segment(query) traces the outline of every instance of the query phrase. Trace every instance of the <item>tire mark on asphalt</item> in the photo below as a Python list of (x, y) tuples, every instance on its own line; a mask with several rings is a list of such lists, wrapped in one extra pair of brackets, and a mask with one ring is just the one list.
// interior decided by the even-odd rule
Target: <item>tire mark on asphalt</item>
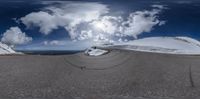
[(189, 67), (189, 78), (191, 87), (195, 87), (194, 84), (194, 83), (191, 70), (191, 64)]
[[(96, 69), (94, 65), (94, 68), (89, 67), (82, 65), (84, 66), (80, 66), (69, 61), (68, 59), (64, 58), (65, 63), (68, 65), (69, 64), (72, 66), (80, 69), (82, 70), (86, 69), (84, 70), (103, 70), (110, 69), (115, 67), (120, 66), (128, 61), (128, 59), (132, 57), (133, 56), (128, 53), (126, 56), (127, 56), (125, 60), (117, 64), (112, 66), (108, 66), (103, 68), (99, 68), (97, 67)], [(67, 63), (68, 63), (68, 64), (67, 64)]]

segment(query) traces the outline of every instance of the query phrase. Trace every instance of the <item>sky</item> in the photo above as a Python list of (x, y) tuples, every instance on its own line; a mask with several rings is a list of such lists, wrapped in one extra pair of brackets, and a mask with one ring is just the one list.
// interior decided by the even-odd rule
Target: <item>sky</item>
[(96, 44), (103, 43), (111, 43), (126, 42), (138, 39), (149, 37), (171, 37), (184, 36), (193, 38), (200, 41), (200, 11), (197, 9), (200, 9), (200, 0), (128, 0), (76, 0), (70, 1), (64, 0), (60, 1), (46, 0), (1, 0), (0, 3), (0, 41), (11, 46), (17, 50), (81, 50)]

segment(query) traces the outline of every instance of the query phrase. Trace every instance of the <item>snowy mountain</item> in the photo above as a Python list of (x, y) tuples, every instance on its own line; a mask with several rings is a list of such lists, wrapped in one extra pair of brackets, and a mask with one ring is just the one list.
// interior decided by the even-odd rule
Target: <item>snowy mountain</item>
[(0, 42), (0, 54), (15, 54), (16, 53), (12, 48), (7, 45)]
[(194, 39), (187, 37), (147, 37), (149, 38), (140, 39), (132, 41), (119, 43), (109, 44), (102, 45), (99, 47), (113, 48), (120, 49), (131, 50), (140, 51), (151, 52), (162, 53), (179, 54), (200, 54), (200, 42)]

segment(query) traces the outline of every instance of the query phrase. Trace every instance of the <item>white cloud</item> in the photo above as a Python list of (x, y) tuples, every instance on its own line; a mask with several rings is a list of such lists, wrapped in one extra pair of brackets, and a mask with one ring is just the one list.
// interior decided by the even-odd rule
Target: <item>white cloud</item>
[(44, 41), (43, 44), (46, 45), (56, 46), (57, 45), (64, 45), (64, 42), (62, 41), (57, 40), (54, 40), (50, 41)]
[(56, 5), (51, 2), (50, 2), (50, 6), (46, 7), (42, 11), (36, 12), (31, 13), (21, 18), (22, 23), (23, 23), (29, 28), (34, 27), (38, 27), (40, 28), (40, 32), (46, 35), (50, 33), (54, 30), (60, 28), (58, 27), (62, 27), (66, 29), (73, 40), (84, 40), (89, 39), (95, 41), (112, 41), (113, 43), (112, 37), (115, 36), (119, 37), (130, 36), (137, 38), (137, 36), (141, 34), (146, 32), (150, 32), (153, 28), (153, 27), (157, 25), (160, 26), (165, 24), (165, 21), (159, 20), (158, 16), (161, 11), (166, 8), (165, 6), (161, 5), (152, 5), (153, 9), (151, 10), (138, 11), (130, 13), (128, 17), (126, 18), (119, 15), (120, 16), (114, 16), (106, 15), (107, 13), (111, 13), (110, 10), (107, 5), (95, 2), (74, 2), (70, 1), (72, 2), (62, 2), (61, 4), (57, 3), (56, 4)]
[(98, 18), (103, 14), (108, 13), (109, 8), (108, 10), (107, 6), (99, 3), (79, 2), (67, 2), (67, 3), (59, 5), (51, 6), (44, 8), (44, 11), (36, 12), (31, 13), (21, 18), (21, 20), (28, 28), (32, 26), (35, 26), (40, 28), (40, 32), (45, 33), (43, 34), (48, 34), (53, 31), (52, 30), (56, 29), (60, 26), (61, 27), (65, 27), (66, 29), (66, 30), (70, 31), (70, 34), (72, 38), (73, 38), (79, 34), (74, 33), (74, 29), (77, 27), (75, 26), (83, 22), (88, 22)]
[(55, 23), (55, 21), (57, 18), (55, 16), (51, 15), (50, 14), (46, 12), (41, 11), (39, 12), (34, 12), (30, 14), (29, 14), (25, 17), (21, 18), (22, 22), (29, 28), (33, 26), (41, 27), (40, 28), (40, 32), (44, 33), (45, 34), (50, 34), (48, 33), (52, 32), (53, 29), (57, 29), (58, 27), (57, 23)]
[[(128, 18), (128, 21), (123, 22), (122, 27), (124, 29), (123, 32), (125, 35), (129, 35), (129, 36), (131, 35), (135, 37), (136, 38), (137, 38), (137, 34), (138, 35), (145, 32), (150, 32), (153, 28), (155, 25), (159, 25), (160, 21), (161, 22), (157, 17), (157, 14), (161, 11), (159, 10), (155, 9), (151, 11), (138, 11), (130, 14)], [(163, 25), (163, 22), (162, 23)]]
[(160, 9), (168, 9), (165, 5), (161, 5), (155, 4), (156, 5), (152, 5), (152, 7)]
[(20, 28), (18, 27), (12, 27), (9, 29), (4, 33), (3, 32), (3, 36), (1, 40), (2, 42), (7, 44), (10, 45), (16, 45), (25, 44), (33, 40), (32, 39), (32, 38), (27, 36), (26, 33), (22, 32)]
[(161, 26), (167, 23), (165, 22), (167, 21), (160, 21), (159, 24), (159, 26)]
[(102, 16), (104, 17), (99, 18), (101, 19), (95, 20), (89, 24), (91, 25), (95, 28), (101, 32), (103, 32), (109, 34), (113, 34), (119, 31), (118, 26), (119, 28), (119, 24), (122, 20), (122, 17), (108, 16)]

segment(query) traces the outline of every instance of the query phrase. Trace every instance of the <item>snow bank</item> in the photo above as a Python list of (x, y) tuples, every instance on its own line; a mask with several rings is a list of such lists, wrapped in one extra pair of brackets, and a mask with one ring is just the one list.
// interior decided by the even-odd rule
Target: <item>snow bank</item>
[(92, 48), (87, 49), (85, 52), (86, 55), (93, 56), (98, 56), (103, 55), (109, 52), (106, 50), (99, 49), (95, 48), (92, 47)]
[(0, 42), (0, 54), (15, 54), (16, 53), (12, 48), (7, 45)]
[(133, 50), (139, 51), (152, 52), (162, 53), (179, 54), (200, 54), (200, 42), (191, 38), (187, 37), (150, 37), (148, 38), (140, 39), (132, 41), (120, 43), (118, 43), (111, 45), (106, 46), (104, 45), (101, 47), (111, 47), (120, 49)]

